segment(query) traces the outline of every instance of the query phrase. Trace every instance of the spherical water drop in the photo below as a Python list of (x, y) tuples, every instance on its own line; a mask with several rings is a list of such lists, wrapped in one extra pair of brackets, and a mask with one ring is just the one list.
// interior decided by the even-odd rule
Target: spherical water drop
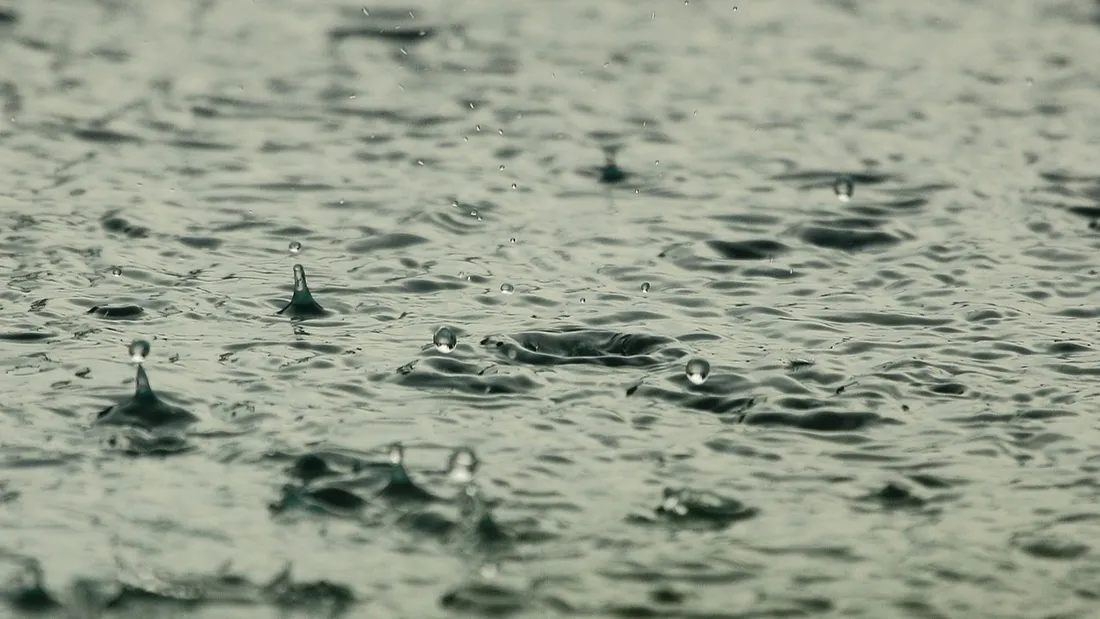
[(111, 270), (111, 275), (117, 277), (121, 276), (123, 271), (120, 267), (116, 266), (114, 266)]
[(454, 481), (461, 483), (468, 483), (473, 481), (478, 465), (478, 459), (472, 450), (468, 448), (458, 448), (450, 457), (447, 470), (449, 477)]
[(689, 361), (686, 366), (685, 370), (688, 380), (695, 385), (702, 385), (707, 379), (710, 372), (710, 368), (709, 363), (705, 360), (700, 358), (696, 358)]
[(852, 197), (854, 190), (854, 184), (852, 178), (848, 176), (841, 176), (836, 179), (834, 183), (834, 191), (838, 199), (843, 202), (848, 202)]
[(644, 282), (641, 286), (641, 291), (644, 293), (648, 293), (650, 290), (651, 286), (649, 282)]
[(143, 340), (135, 340), (129, 345), (128, 352), (133, 363), (142, 363), (149, 354), (151, 347), (147, 341)]
[(438, 351), (443, 353), (448, 354), (455, 350), (457, 343), (457, 337), (453, 330), (447, 327), (440, 327), (435, 333), (433, 337), (433, 344)]
[(515, 237), (511, 237), (510, 239), (510, 243), (513, 244), (514, 244), (518, 241), (517, 240)]
[(509, 295), (514, 293), (515, 289), (513, 285), (508, 283), (503, 283), (500, 287), (500, 292), (504, 294)]
[(299, 254), (302, 250), (302, 244), (297, 241), (293, 241), (289, 244), (288, 248), (290, 253), (295, 254)]

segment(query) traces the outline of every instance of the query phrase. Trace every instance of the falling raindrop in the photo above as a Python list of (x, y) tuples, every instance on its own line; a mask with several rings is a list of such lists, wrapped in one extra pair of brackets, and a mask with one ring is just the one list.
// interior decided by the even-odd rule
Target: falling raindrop
[(834, 183), (834, 191), (838, 199), (842, 202), (848, 202), (852, 197), (854, 190), (854, 184), (852, 178), (848, 176), (841, 176), (836, 179)]
[(453, 330), (448, 327), (440, 327), (435, 333), (433, 337), (433, 343), (436, 349), (442, 353), (449, 354), (455, 350), (457, 343), (457, 337)]
[(643, 282), (641, 286), (641, 290), (643, 293), (647, 293), (650, 291), (651, 285), (649, 282)]
[(513, 285), (509, 283), (503, 283), (500, 287), (500, 292), (504, 294), (509, 295), (514, 293), (515, 289)]
[(467, 484), (473, 481), (478, 465), (478, 459), (472, 450), (468, 448), (459, 448), (454, 451), (450, 457), (447, 469), (447, 473), (450, 478), (457, 483), (463, 484)]
[(129, 346), (128, 353), (133, 363), (142, 363), (150, 353), (151, 346), (148, 341), (137, 339), (139, 340), (133, 340)]
[(710, 370), (710, 364), (705, 360), (700, 358), (696, 358), (689, 361), (686, 366), (685, 372), (689, 381), (695, 385), (700, 385), (704, 383), (709, 376)]
[(302, 250), (302, 244), (297, 241), (292, 241), (289, 245), (288, 249), (291, 254), (299, 254)]
[(117, 277), (121, 276), (123, 271), (122, 271), (121, 267), (115, 266), (111, 268), (111, 275)]

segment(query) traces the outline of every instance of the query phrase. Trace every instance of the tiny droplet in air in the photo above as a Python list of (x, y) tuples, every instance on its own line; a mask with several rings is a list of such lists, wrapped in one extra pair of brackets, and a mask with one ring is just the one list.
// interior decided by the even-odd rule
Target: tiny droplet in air
[(500, 287), (500, 292), (507, 295), (514, 293), (515, 289), (513, 285), (508, 283), (503, 283)]
[(151, 346), (147, 341), (138, 339), (139, 340), (133, 340), (129, 346), (128, 352), (133, 363), (142, 363), (150, 353)]
[(686, 366), (685, 372), (689, 381), (695, 385), (701, 385), (709, 378), (710, 369), (709, 363), (705, 360), (700, 358), (696, 358), (689, 361)]
[(454, 351), (457, 345), (457, 337), (453, 330), (448, 327), (440, 327), (435, 333), (433, 337), (433, 343), (436, 349), (443, 353), (448, 354)]
[(116, 266), (114, 266), (111, 270), (111, 275), (117, 277), (121, 276), (123, 271), (120, 267)]
[(850, 176), (841, 176), (836, 179), (834, 183), (834, 191), (838, 199), (842, 202), (848, 202), (851, 198), (854, 192), (854, 183)]
[(288, 249), (291, 254), (299, 254), (302, 250), (302, 244), (297, 241), (292, 241), (289, 245)]
[(651, 286), (649, 282), (644, 282), (641, 286), (641, 291), (644, 293), (648, 293), (650, 290)]

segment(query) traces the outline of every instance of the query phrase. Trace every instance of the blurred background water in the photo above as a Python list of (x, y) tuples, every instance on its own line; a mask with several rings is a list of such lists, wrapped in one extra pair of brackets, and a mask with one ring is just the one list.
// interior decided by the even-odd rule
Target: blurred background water
[[(731, 617), (1094, 617), (1100, 595), (1099, 421), (1100, 212), (1100, 5), (1085, 0), (936, 2), (824, 0), (423, 1), (368, 7), (302, 0), (9, 0), (0, 9), (0, 270), (0, 365), (3, 369), (0, 558), (9, 613), (79, 617)], [(291, 298), (293, 265), (301, 263), (324, 316), (277, 314)], [(159, 399), (136, 397), (128, 344), (137, 338), (152, 344), (143, 366)], [(478, 458), (474, 483), (447, 478), (448, 458), (465, 446)]]

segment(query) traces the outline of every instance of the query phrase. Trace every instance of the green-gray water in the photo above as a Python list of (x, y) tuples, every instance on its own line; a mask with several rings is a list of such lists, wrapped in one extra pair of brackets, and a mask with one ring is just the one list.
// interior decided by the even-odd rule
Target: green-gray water
[[(567, 0), (532, 2), (426, 0), (416, 5), (361, 6), (299, 0), (9, 0), (0, 7), (0, 369), (0, 576), (6, 616), (248, 618), (298, 616), (398, 617), (939, 618), (1090, 618), (1100, 603), (1100, 458), (1100, 276), (1100, 5), (1084, 0), (1022, 2)], [(134, 393), (133, 339), (151, 342), (144, 366), (153, 392)], [(319, 309), (291, 301), (294, 264), (302, 264)]]

